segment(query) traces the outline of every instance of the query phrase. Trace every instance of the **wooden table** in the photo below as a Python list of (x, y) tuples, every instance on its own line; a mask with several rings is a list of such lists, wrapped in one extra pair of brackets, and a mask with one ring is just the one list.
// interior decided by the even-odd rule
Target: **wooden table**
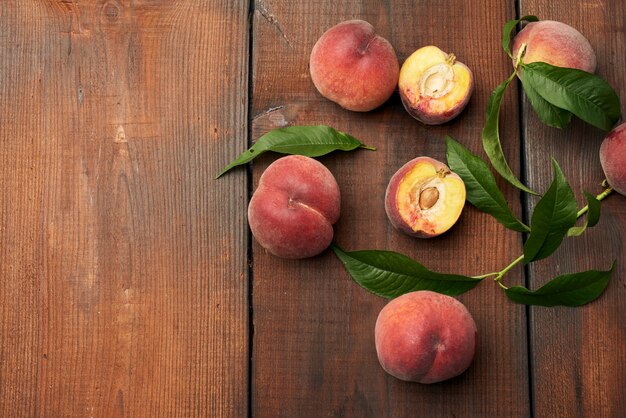
[[(526, 267), (517, 265), (504, 281), (536, 288), (558, 274), (618, 264), (607, 290), (597, 301), (580, 308), (527, 307), (510, 302), (496, 284), (487, 281), (459, 298), (475, 316), (481, 338), (472, 368), (458, 378), (426, 386), (398, 381), (381, 371), (373, 344), (373, 325), (385, 301), (356, 285), (330, 250), (312, 259), (288, 262), (267, 254), (250, 236), (245, 208), (262, 172), (278, 155), (269, 153), (215, 181), (215, 174), (262, 134), (282, 125), (326, 124), (349, 133), (379, 150), (338, 153), (319, 158), (337, 177), (342, 193), (342, 216), (335, 229), (336, 243), (349, 250), (372, 248), (400, 251), (436, 270), (473, 275), (501, 269), (522, 252), (523, 238), (468, 204), (459, 223), (448, 233), (433, 240), (417, 240), (394, 231), (384, 214), (383, 195), (391, 174), (413, 156), (426, 155), (445, 161), (444, 135), (449, 134), (483, 157), (480, 137), (489, 94), (511, 72), (511, 64), (500, 46), (502, 26), (508, 20), (528, 13), (572, 24), (587, 36), (598, 55), (598, 74), (615, 87), (626, 110), (625, 3), (619, 0), (577, 1), (320, 1), (27, 0), (2, 2), (0, 18), (0, 416), (91, 417), (136, 416), (157, 417), (221, 416), (488, 417), (626, 417), (626, 259), (623, 236), (626, 232), (626, 198), (615, 194), (605, 201), (600, 224), (581, 237), (568, 239), (554, 256)], [(348, 112), (318, 95), (308, 73), (308, 56), (315, 41), (330, 26), (353, 17), (367, 20), (392, 43), (401, 62), (417, 48), (431, 43), (453, 53), (475, 71), (476, 88), (468, 108), (455, 121), (434, 128), (423, 125), (406, 114), (396, 93), (382, 108), (363, 114)], [(577, 120), (562, 131), (541, 124), (516, 85), (505, 96), (501, 117), (502, 144), (514, 171), (536, 190), (545, 191), (552, 179), (550, 157), (557, 158), (582, 206), (583, 190), (598, 193), (603, 176), (597, 152), (604, 133)], [(535, 203), (497, 177), (516, 214), (526, 218)]]

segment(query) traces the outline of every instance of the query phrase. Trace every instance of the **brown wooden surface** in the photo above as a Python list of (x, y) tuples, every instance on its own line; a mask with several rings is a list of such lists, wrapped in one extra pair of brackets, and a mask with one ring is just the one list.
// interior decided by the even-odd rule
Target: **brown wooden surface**
[(248, 48), (247, 3), (229, 1), (83, 2), (41, 0), (4, 2), (0, 14), (1, 121), (0, 126), (0, 243), (1, 247), (0, 314), (0, 416), (140, 416), (245, 415), (247, 410), (248, 336), (247, 230), (243, 221), (247, 187), (244, 173), (235, 173), (219, 182), (211, 180), (230, 155), (243, 150), (246, 127)]
[[(530, 308), (531, 362), (532, 390), (536, 416), (601, 417), (626, 417), (626, 263), (626, 253), (622, 242), (626, 234), (626, 197), (610, 196), (602, 206), (602, 215), (600, 223), (581, 237), (568, 239), (551, 259), (532, 264), (528, 271), (529, 287), (538, 288), (550, 278), (562, 274), (591, 269), (608, 269), (616, 259), (615, 272), (604, 294), (595, 302), (580, 308)], [(570, 126), (561, 131), (543, 126), (528, 104), (524, 105), (525, 155), (527, 159), (529, 185), (537, 190), (547, 190), (552, 177), (549, 159), (555, 157), (571, 184), (581, 207), (584, 203), (583, 189), (595, 195), (601, 191), (601, 183), (604, 178), (599, 160), (598, 151), (605, 133), (575, 119)], [(546, 19), (560, 20), (580, 29), (594, 47), (598, 58), (597, 74), (607, 80), (616, 90), (621, 100), (623, 113), (626, 108), (626, 58), (615, 51), (626, 51), (625, 23), (626, 5), (622, 2), (580, 4), (577, 0), (560, 1), (557, 8), (554, 2), (543, 0), (524, 0), (521, 5), (521, 16), (532, 12)], [(532, 199), (527, 206), (532, 207), (536, 202)]]
[[(517, 266), (504, 281), (536, 288), (558, 274), (617, 264), (611, 283), (600, 299), (582, 308), (529, 308), (509, 302), (496, 284), (487, 281), (459, 298), (474, 315), (481, 335), (475, 361), (466, 374), (441, 384), (423, 385), (400, 382), (385, 374), (377, 363), (373, 337), (374, 322), (385, 301), (356, 286), (330, 251), (310, 260), (284, 261), (269, 255), (248, 235), (246, 205), (263, 169), (278, 157), (269, 153), (215, 181), (218, 171), (264, 132), (279, 126), (325, 123), (351, 134), (379, 150), (335, 154), (319, 158), (336, 175), (342, 194), (342, 216), (335, 229), (337, 243), (348, 250), (373, 248), (400, 251), (436, 270), (473, 275), (501, 269), (522, 252), (522, 238), (468, 205), (459, 223), (447, 234), (432, 240), (414, 240), (392, 229), (384, 214), (383, 197), (389, 177), (408, 159), (424, 154), (445, 161), (444, 135), (449, 134), (482, 156), (480, 137), (488, 95), (512, 70), (500, 43), (503, 22), (527, 13), (571, 23), (589, 38), (598, 55), (598, 73), (616, 88), (626, 109), (624, 5), (616, 0), (591, 2), (534, 0), (473, 2), (449, 0), (435, 2), (254, 0), (248, 1), (31, 0), (3, 2), (0, 11), (0, 416), (182, 416), (527, 417), (624, 417), (626, 411), (626, 263), (622, 238), (626, 232), (625, 197), (611, 195), (603, 206), (601, 223), (582, 237), (567, 240), (554, 256), (526, 268)], [(406, 114), (396, 93), (383, 107), (365, 114), (351, 113), (320, 97), (308, 74), (308, 56), (315, 41), (330, 26), (352, 17), (368, 20), (392, 43), (401, 62), (418, 47), (433, 43), (473, 68), (477, 87), (467, 109), (454, 122), (428, 128)], [(549, 157), (559, 160), (581, 203), (583, 189), (597, 194), (602, 177), (597, 152), (603, 133), (577, 121), (563, 131), (542, 126), (515, 86), (506, 95), (501, 115), (503, 144), (511, 166), (534, 188), (545, 191), (551, 180)], [(535, 204), (498, 179), (517, 215), (527, 211)]]
[[(384, 195), (388, 180), (399, 167), (414, 156), (429, 155), (445, 161), (444, 134), (451, 134), (478, 152), (483, 118), (490, 89), (506, 77), (510, 65), (499, 48), (500, 26), (515, 14), (511, 4), (488, 9), (452, 1), (442, 2), (435, 10), (424, 4), (407, 13), (408, 4), (397, 2), (362, 4), (358, 2), (292, 2), (287, 0), (257, 3), (253, 29), (253, 80), (252, 133), (254, 138), (275, 126), (325, 123), (352, 134), (379, 150), (325, 157), (321, 159), (335, 174), (342, 192), (342, 216), (336, 227), (336, 241), (346, 249), (392, 249), (424, 261), (433, 269), (471, 274), (496, 270), (519, 255), (522, 239), (471, 208), (451, 233), (434, 240), (416, 240), (391, 229), (384, 210)], [(472, 414), (521, 417), (529, 415), (526, 346), (525, 308), (509, 303), (493, 283), (485, 283), (472, 293), (461, 297), (475, 316), (480, 332), (480, 349), (472, 369), (462, 377), (442, 385), (422, 386), (398, 381), (381, 372), (374, 348), (373, 332), (376, 316), (386, 301), (369, 294), (352, 282), (332, 253), (306, 261), (280, 261), (254, 243), (253, 313), (254, 329), (252, 376), (252, 413), (259, 416), (412, 416), (417, 405), (425, 416), (468, 416)], [(328, 28), (339, 21), (359, 17), (371, 22), (394, 46), (401, 61), (427, 41), (453, 53), (471, 68), (483, 68), (470, 108), (457, 121), (438, 127), (425, 127), (405, 113), (397, 94), (383, 107), (368, 114), (356, 114), (339, 108), (317, 94), (308, 75), (308, 56), (315, 41)], [(514, 112), (513, 121), (505, 130), (509, 155), (519, 152), (518, 129)], [(265, 167), (276, 156), (266, 156), (253, 164), (254, 184)], [(492, 362), (502, 346), (507, 347), (507, 361)], [(492, 18), (498, 23), (479, 29), (474, 25)], [(494, 392), (510, 400), (506, 403), (493, 402)], [(510, 111), (516, 101), (514, 93), (507, 98)], [(491, 241), (500, 243), (489, 248), (483, 243)], [(429, 25), (423, 24), (424, 15), (428, 15)], [(303, 18), (309, 29), (302, 32)]]

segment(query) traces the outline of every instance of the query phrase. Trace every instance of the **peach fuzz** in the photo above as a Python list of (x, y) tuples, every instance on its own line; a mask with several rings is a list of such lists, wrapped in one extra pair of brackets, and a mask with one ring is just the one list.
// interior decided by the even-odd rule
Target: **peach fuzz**
[(385, 210), (392, 225), (397, 229), (412, 236), (423, 238), (435, 237), (449, 230), (456, 222), (460, 216), (465, 203), (466, 193), (465, 185), (460, 177), (454, 173), (444, 164), (429, 157), (418, 157), (406, 163), (393, 175), (388, 184), (385, 197)]
[(619, 193), (626, 196), (626, 123), (622, 123), (611, 131), (605, 138), (601, 144), (599, 153), (601, 165), (605, 174), (607, 181), (612, 188)]
[(522, 59), (522, 63), (545, 62), (555, 66), (580, 69), (587, 72), (594, 73), (596, 69), (596, 55), (588, 40), (577, 30), (565, 23), (548, 20), (528, 23), (513, 39), (511, 51), (512, 51), (514, 65), (522, 45), (526, 43), (526, 50)]
[(377, 108), (389, 99), (396, 87), (399, 71), (399, 63), (392, 45), (384, 38), (376, 34), (372, 25), (362, 20), (350, 20), (338, 24), (327, 30), (315, 44), (310, 55), (310, 72), (313, 83), (321, 95), (348, 110), (364, 112)]
[(338, 220), (340, 212), (340, 192), (336, 180), (330, 171), (318, 161), (308, 157), (296, 155), (291, 155), (278, 159), (269, 166), (260, 177), (258, 186), (250, 201), (248, 209), (248, 222), (253, 235), (259, 244), (271, 253), (279, 257), (291, 259), (312, 257), (322, 252), (330, 245), (334, 234), (333, 225)]
[(475, 322), (466, 307), (455, 298), (430, 291), (417, 291), (405, 294), (390, 301), (379, 313), (375, 326), (375, 345), (379, 362), (385, 371), (398, 379), (428, 384), (443, 381), (459, 375), (469, 367), (473, 359), (477, 342), (477, 328)]
[(472, 94), (474, 86), (474, 81), (472, 72), (464, 63), (458, 62), (453, 54), (448, 54), (434, 46), (426, 46), (415, 51), (404, 63), (400, 71), (398, 84), (401, 100), (408, 113), (421, 122), (430, 125), (442, 124), (451, 120), (460, 114), (467, 104)]

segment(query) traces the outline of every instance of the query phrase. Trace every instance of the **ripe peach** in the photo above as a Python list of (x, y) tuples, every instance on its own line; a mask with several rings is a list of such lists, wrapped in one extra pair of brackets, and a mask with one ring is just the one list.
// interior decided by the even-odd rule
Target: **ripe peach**
[(471, 315), (465, 306), (455, 298), (430, 291), (415, 291), (398, 297), (390, 301), (380, 312), (375, 325), (375, 344), (379, 362), (385, 371), (398, 379), (423, 383), (436, 383), (459, 375), (467, 369), (473, 360), (477, 339), (477, 327)]
[(372, 25), (362, 20), (351, 20), (340, 23), (326, 31), (315, 44), (310, 55), (310, 74), (316, 89), (326, 98), (349, 110), (366, 112), (380, 106), (392, 95), (397, 83), (399, 70), (399, 63), (393, 47), (387, 40), (376, 34)]
[(512, 45), (513, 64), (515, 64), (521, 45), (526, 44), (526, 50), (522, 59), (523, 63), (543, 62), (560, 67), (574, 68), (593, 73), (596, 69), (596, 55), (588, 40), (578, 31), (565, 23), (548, 20), (528, 23), (514, 38)]
[(466, 193), (464, 182), (444, 164), (429, 157), (418, 157), (404, 164), (391, 178), (386, 189), (385, 204), (386, 213), (390, 221), (395, 228), (412, 236), (425, 238), (432, 237), (442, 234), (453, 226), (459, 218), (465, 203)]
[(474, 82), (472, 72), (466, 65), (456, 61), (454, 54), (447, 54), (434, 46), (426, 46), (415, 51), (404, 63), (400, 71), (398, 86), (403, 105), (410, 115), (425, 124), (434, 125), (445, 123), (458, 116), (467, 104), (473, 91)]
[(248, 220), (253, 235), (260, 245), (276, 256), (284, 258), (303, 258), (315, 256), (325, 250), (330, 244), (333, 238), (333, 225), (338, 220), (340, 211), (340, 192), (336, 180), (330, 171), (321, 163), (311, 158), (297, 155), (290, 155), (276, 160), (261, 175), (258, 186), (250, 201), (248, 209)]
[(610, 186), (619, 193), (626, 196), (626, 123), (622, 123), (610, 132), (603, 141), (600, 147), (600, 161), (607, 180)]

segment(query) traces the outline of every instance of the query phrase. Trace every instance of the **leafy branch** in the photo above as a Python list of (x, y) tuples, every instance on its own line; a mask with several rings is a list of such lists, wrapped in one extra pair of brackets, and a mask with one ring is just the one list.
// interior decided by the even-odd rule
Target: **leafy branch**
[[(590, 270), (556, 277), (537, 290), (532, 291), (522, 286), (507, 287), (501, 281), (514, 267), (523, 262), (527, 263), (548, 256), (558, 247), (565, 236), (578, 236), (587, 228), (595, 225), (600, 217), (600, 202), (613, 192), (612, 188), (606, 185), (604, 190), (595, 197), (587, 193), (587, 205), (577, 211), (573, 194), (558, 165), (554, 162), (554, 179), (549, 189), (540, 200), (534, 210), (530, 227), (518, 223), (509, 224), (514, 217), (505, 202), (504, 208), (498, 203), (501, 192), (488, 175), (481, 177), (482, 184), (477, 185), (477, 173), (481, 173), (485, 163), (452, 138), (447, 136), (447, 154), (451, 166), (473, 167), (469, 169), (456, 171), (466, 183), (468, 200), (479, 209), (489, 213), (504, 225), (515, 229), (528, 228), (529, 236), (522, 254), (499, 271), (473, 276), (434, 272), (407, 256), (391, 251), (369, 250), (348, 252), (333, 244), (332, 249), (354, 280), (367, 290), (382, 297), (393, 298), (405, 293), (418, 290), (431, 290), (450, 295), (457, 295), (472, 289), (485, 279), (491, 278), (502, 288), (509, 299), (516, 303), (545, 306), (578, 306), (595, 300), (605, 290), (615, 265), (608, 270)], [(576, 220), (586, 215), (585, 223), (579, 227), (574, 226)]]
[[(620, 101), (615, 91), (606, 81), (592, 74), (577, 69), (557, 67), (543, 62), (524, 63), (523, 58), (526, 51), (526, 45), (522, 44), (515, 58), (514, 70), (509, 77), (492, 92), (487, 106), (485, 126), (482, 133), (483, 147), (494, 169), (512, 185), (527, 193), (537, 194), (522, 183), (515, 175), (507, 163), (502, 147), (499, 134), (499, 116), (502, 100), (507, 88), (518, 74), (520, 79), (522, 88), (533, 108), (542, 122), (551, 127), (562, 128), (569, 124), (572, 114), (595, 127), (608, 131), (616, 124), (620, 117)], [(505, 52), (513, 59), (510, 47), (511, 33), (515, 26), (522, 21), (534, 22), (538, 20), (536, 16), (525, 16), (525, 17), (507, 22), (504, 27), (502, 44)]]
[[(576, 69), (556, 67), (543, 62), (523, 63), (526, 45), (521, 46), (515, 58), (510, 48), (511, 32), (522, 21), (532, 22), (539, 20), (533, 15), (505, 23), (502, 42), (503, 50), (515, 61), (514, 70), (509, 77), (494, 90), (487, 105), (485, 124), (482, 134), (483, 148), (493, 168), (512, 185), (525, 192), (540, 197), (531, 214), (531, 223), (527, 225), (513, 214), (487, 163), (450, 137), (446, 137), (446, 154), (449, 167), (462, 178), (466, 186), (467, 200), (478, 209), (489, 214), (508, 229), (527, 234), (522, 254), (499, 271), (475, 276), (465, 276), (433, 272), (417, 262), (403, 255), (388, 251), (366, 251), (346, 252), (334, 244), (332, 248), (356, 282), (376, 294), (390, 298), (409, 291), (430, 289), (451, 295), (457, 295), (473, 288), (485, 279), (492, 278), (513, 302), (531, 305), (550, 306), (579, 306), (596, 299), (608, 285), (615, 263), (607, 270), (591, 270), (557, 276), (535, 291), (519, 286), (508, 287), (502, 283), (503, 277), (521, 262), (526, 264), (546, 258), (553, 254), (565, 238), (579, 236), (599, 222), (601, 202), (613, 191), (605, 182), (604, 191), (596, 196), (586, 193), (587, 204), (579, 210), (572, 190), (557, 162), (553, 159), (553, 181), (543, 196), (524, 185), (515, 175), (505, 157), (499, 135), (499, 118), (501, 105), (507, 88), (517, 76), (526, 95), (541, 121), (550, 127), (562, 128), (568, 125), (573, 115), (600, 129), (609, 131), (620, 119), (620, 104), (618, 96), (609, 84), (595, 75)], [(576, 227), (577, 220), (586, 214), (585, 222)]]

